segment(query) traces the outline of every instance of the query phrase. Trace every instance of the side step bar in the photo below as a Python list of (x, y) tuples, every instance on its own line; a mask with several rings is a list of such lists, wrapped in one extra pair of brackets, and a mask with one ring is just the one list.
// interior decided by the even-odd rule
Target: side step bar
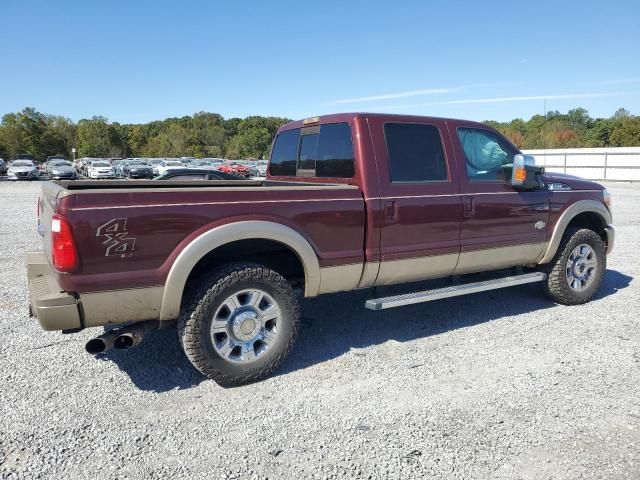
[(419, 303), (427, 302), (435, 300), (502, 288), (524, 284), (542, 281), (546, 279), (546, 274), (541, 272), (530, 273), (478, 282), (458, 285), (431, 290), (367, 300), (365, 304), (366, 308), (372, 310), (380, 310)]

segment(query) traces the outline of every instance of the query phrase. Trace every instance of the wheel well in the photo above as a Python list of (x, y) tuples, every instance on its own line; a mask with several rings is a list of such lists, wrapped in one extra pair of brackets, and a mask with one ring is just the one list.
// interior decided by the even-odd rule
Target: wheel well
[(265, 239), (240, 240), (223, 245), (205, 255), (194, 267), (187, 280), (186, 291), (190, 283), (220, 265), (237, 261), (259, 263), (279, 273), (293, 285), (304, 287), (305, 274), (303, 265), (297, 254), (287, 246), (279, 242)]
[(606, 244), (607, 238), (605, 229), (606, 225), (601, 216), (594, 212), (584, 212), (577, 215), (572, 219), (567, 228), (584, 228), (589, 229), (597, 233)]

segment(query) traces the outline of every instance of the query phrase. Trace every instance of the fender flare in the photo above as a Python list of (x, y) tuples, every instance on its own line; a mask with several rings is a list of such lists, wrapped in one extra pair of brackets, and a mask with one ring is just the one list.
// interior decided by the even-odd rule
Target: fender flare
[(177, 318), (179, 314), (184, 289), (187, 280), (194, 267), (205, 255), (226, 244), (241, 240), (254, 239), (272, 240), (280, 243), (294, 251), (298, 257), (304, 269), (305, 281), (305, 296), (309, 297), (317, 295), (320, 287), (320, 268), (316, 252), (307, 240), (300, 234), (288, 226), (273, 222), (252, 220), (231, 223), (216, 227), (202, 234), (189, 243), (180, 253), (172, 265), (166, 280), (160, 311), (160, 320), (169, 320)]
[(597, 214), (601, 219), (605, 227), (612, 223), (612, 215), (607, 208), (600, 202), (593, 200), (579, 200), (571, 205), (562, 213), (555, 226), (553, 232), (546, 249), (541, 255), (538, 264), (544, 264), (550, 262), (555, 255), (568, 225), (576, 216), (582, 213), (589, 212)]

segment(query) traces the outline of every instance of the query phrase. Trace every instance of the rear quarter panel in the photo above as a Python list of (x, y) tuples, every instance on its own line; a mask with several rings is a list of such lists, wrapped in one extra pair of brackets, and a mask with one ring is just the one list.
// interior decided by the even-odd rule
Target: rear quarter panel
[[(139, 190), (120, 191), (110, 190), (65, 192), (58, 201), (57, 210), (70, 220), (79, 251), (81, 266), (76, 273), (60, 274), (59, 282), (66, 291), (88, 292), (163, 285), (175, 258), (188, 243), (206, 231), (224, 224), (246, 220), (265, 220), (289, 226), (304, 236), (316, 252), (321, 267), (358, 263), (363, 261), (363, 251), (365, 216), (364, 203), (359, 188), (347, 186), (335, 187), (317, 185), (294, 187), (247, 187)], [(114, 239), (126, 245), (121, 252), (108, 248), (117, 233), (122, 235)]]

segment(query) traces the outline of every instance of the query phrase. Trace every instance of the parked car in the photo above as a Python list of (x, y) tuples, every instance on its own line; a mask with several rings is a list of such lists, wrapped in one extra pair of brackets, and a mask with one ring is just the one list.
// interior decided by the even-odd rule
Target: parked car
[[(610, 194), (596, 182), (560, 174), (547, 174), (498, 131), (477, 122), (416, 116), (350, 113), (316, 117), (281, 126), (274, 141), (266, 181), (195, 182), (191, 185), (158, 182), (159, 188), (113, 181), (103, 186), (43, 184), (38, 216), (46, 250), (27, 254), (27, 270), (31, 307), (43, 329), (73, 332), (108, 324), (114, 328), (87, 343), (86, 350), (94, 354), (112, 347), (126, 349), (144, 340), (146, 334), (177, 318), (178, 338), (188, 359), (200, 372), (224, 385), (237, 385), (258, 380), (272, 373), (292, 349), (300, 324), (299, 296), (294, 289), (300, 289), (307, 298), (322, 294), (438, 278), (461, 278), (458, 285), (367, 300), (364, 307), (378, 310), (539, 281), (553, 301), (567, 306), (588, 302), (599, 290), (614, 241)], [(480, 280), (464, 275), (491, 271), (493, 278)], [(463, 308), (451, 301), (449, 309)], [(582, 310), (575, 311), (578, 324)]]
[(8, 166), (7, 175), (9, 180), (39, 180), (39, 171), (33, 160), (27, 159), (16, 159)]
[(94, 161), (90, 162), (87, 170), (88, 174), (87, 176), (91, 179), (99, 179), (104, 178), (109, 179), (115, 177), (115, 173), (113, 168), (111, 164), (107, 161), (101, 160), (103, 161)]
[(257, 176), (260, 177), (266, 177), (268, 162), (266, 161), (258, 161), (257, 163), (256, 161)]
[(162, 175), (171, 170), (176, 169), (182, 169), (186, 168), (182, 162), (178, 160), (165, 160), (157, 166), (158, 175)]
[(165, 173), (155, 178), (155, 180), (241, 180), (241, 178), (236, 175), (225, 173), (215, 169), (209, 168), (200, 167), (196, 168), (179, 168), (167, 170)]
[(1, 157), (0, 160), (0, 175), (6, 175), (7, 171), (7, 166), (3, 159)]
[(91, 163), (95, 161), (106, 161), (106, 160), (98, 158), (84, 157), (80, 159), (79, 159), (77, 164), (77, 168), (79, 168), (79, 173), (84, 176), (87, 177), (89, 176), (89, 168)]
[(244, 178), (250, 176), (249, 169), (245, 166), (236, 162), (230, 163), (225, 163), (219, 166), (218, 169), (223, 172), (227, 173), (231, 173)]
[(124, 167), (128, 162), (133, 160), (128, 158), (129, 159), (124, 159), (116, 162), (112, 165), (114, 169), (114, 173), (117, 179), (118, 178), (124, 177)]
[(60, 154), (56, 155), (48, 156), (45, 162), (45, 164), (47, 164), (52, 161), (55, 160), (67, 160), (67, 159), (64, 155)]
[(48, 174), (51, 161), (60, 160), (67, 161), (67, 159), (62, 155), (55, 155), (53, 156), (48, 156), (46, 160), (43, 165), (43, 167), (44, 171)]
[(46, 165), (47, 165), (47, 172), (51, 180), (64, 180), (62, 179), (75, 180), (77, 177), (77, 173), (71, 161), (65, 160), (49, 160)]
[(247, 168), (249, 177), (250, 176), (255, 177), (259, 176), (259, 171), (257, 167), (257, 163), (254, 161), (248, 161), (243, 163), (243, 165)]
[(74, 170), (75, 169), (77, 174), (80, 175), (82, 174), (82, 161), (81, 159), (77, 159), (71, 163), (73, 163)]
[(134, 160), (136, 159), (123, 162), (122, 167), (122, 176), (130, 178), (153, 178), (153, 167), (147, 163), (141, 160)]
[(124, 160), (122, 159), (115, 159), (111, 161), (111, 165), (114, 171), (114, 176), (119, 177), (118, 172), (120, 168), (120, 166)]
[(165, 159), (159, 158), (153, 158), (148, 160), (148, 162), (152, 167), (154, 177), (155, 176), (159, 175), (160, 173), (158, 169), (159, 166), (163, 164), (164, 160)]

